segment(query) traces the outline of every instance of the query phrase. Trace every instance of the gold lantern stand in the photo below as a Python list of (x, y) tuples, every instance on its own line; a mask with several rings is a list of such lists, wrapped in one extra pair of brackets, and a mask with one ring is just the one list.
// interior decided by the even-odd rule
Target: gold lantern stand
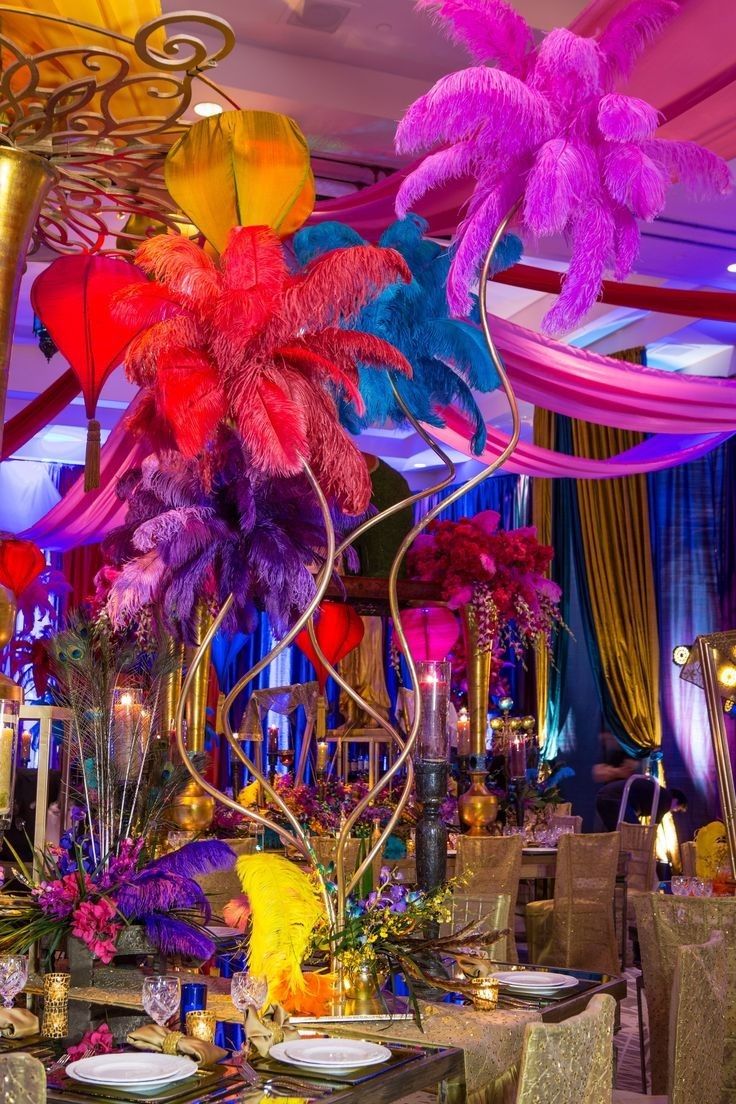
[(529, 740), (536, 726), (535, 718), (531, 715), (521, 716), (510, 716), (514, 704), (511, 698), (503, 698), (499, 703), (502, 715), (491, 719), (490, 726), (494, 736), (494, 750), (505, 756), (507, 785), (516, 809), (517, 827), (522, 828), (524, 824), (523, 789), (526, 776), (526, 763)]

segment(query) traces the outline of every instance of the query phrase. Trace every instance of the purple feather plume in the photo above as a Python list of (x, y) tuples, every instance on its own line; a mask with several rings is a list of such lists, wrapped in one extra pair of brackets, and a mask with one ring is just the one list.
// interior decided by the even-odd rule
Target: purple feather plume
[(448, 28), (449, 36), (466, 46), (476, 61), (494, 61), (494, 69), (479, 64), (444, 77), (408, 108), (396, 131), (396, 146), (401, 153), (415, 153), (444, 142), (446, 148), (432, 154), (407, 175), (397, 196), (397, 208), (402, 215), (429, 190), (461, 175), (476, 179), (467, 215), (457, 229), (447, 295), (454, 314), (464, 315), (485, 253), (498, 224), (520, 200), (521, 212), (513, 222), (532, 235), (564, 234), (570, 243), (571, 259), (561, 298), (542, 322), (547, 332), (557, 334), (577, 326), (598, 295), (605, 270), (611, 266), (619, 279), (632, 270), (639, 248), (637, 219), (652, 220), (662, 211), (670, 183), (681, 182), (698, 195), (724, 195), (730, 188), (730, 170), (720, 158), (694, 144), (655, 139), (659, 112), (645, 101), (619, 93), (615, 85), (681, 7), (677, 0), (636, 0), (617, 14), (598, 37), (581, 37), (562, 27), (553, 30), (533, 49), (532, 30), (503, 0), (417, 0), (417, 8), (430, 11)]
[(116, 903), (121, 913), (129, 920), (144, 920), (149, 916), (156, 913), (168, 913), (180, 910), (198, 911), (206, 921), (210, 918), (211, 910), (208, 900), (199, 885), (191, 878), (160, 870), (156, 870), (149, 867), (131, 877), (116, 894)]
[(223, 842), (215, 840), (203, 840), (188, 843), (178, 849), (163, 856), (150, 865), (147, 869), (177, 875), (184, 878), (193, 878), (199, 875), (204, 875), (227, 870), (233, 866), (236, 859), (235, 853)]
[(151, 915), (145, 919), (146, 934), (151, 943), (158, 948), (161, 953), (168, 956), (178, 956), (205, 962), (214, 955), (216, 948), (214, 941), (201, 930), (176, 917), (163, 915)]

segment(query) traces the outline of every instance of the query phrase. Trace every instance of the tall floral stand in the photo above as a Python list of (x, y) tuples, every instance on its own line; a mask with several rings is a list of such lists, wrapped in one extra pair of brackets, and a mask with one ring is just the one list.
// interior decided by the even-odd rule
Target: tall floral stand
[(487, 774), (486, 753), (486, 732), (492, 656), (492, 650), (481, 638), (477, 608), (470, 602), (462, 609), (467, 671), (469, 739), (470, 754), (468, 762), (468, 772), (471, 778), (471, 786), (458, 798), (458, 809), (460, 821), (470, 836), (484, 836), (489, 834), (488, 827), (496, 821), (498, 810), (498, 798), (488, 790), (485, 780)]

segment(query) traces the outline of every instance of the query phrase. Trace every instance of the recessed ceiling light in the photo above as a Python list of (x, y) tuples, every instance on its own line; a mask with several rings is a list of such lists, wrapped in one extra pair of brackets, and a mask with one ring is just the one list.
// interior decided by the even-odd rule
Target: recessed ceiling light
[(733, 263), (732, 263), (727, 266), (727, 270), (728, 272), (736, 274), (736, 262), (735, 262)]
[(415, 462), (413, 465), (414, 468), (424, 468), (428, 465), (422, 462)]
[(201, 102), (194, 104), (193, 109), (196, 114), (203, 117), (210, 117), (222, 113), (223, 109), (222, 105), (212, 102)]

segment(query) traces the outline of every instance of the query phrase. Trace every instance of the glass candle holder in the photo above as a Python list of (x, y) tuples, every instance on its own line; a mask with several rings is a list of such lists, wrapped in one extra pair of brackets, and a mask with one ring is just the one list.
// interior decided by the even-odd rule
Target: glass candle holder
[(191, 1011), (187, 1013), (185, 1027), (187, 1036), (211, 1043), (214, 1042), (216, 1028), (217, 1024), (216, 1015), (213, 1011), (201, 1010), (196, 1011)]
[(508, 751), (509, 771), (510, 778), (522, 778), (526, 776), (527, 760), (527, 752), (526, 737), (523, 732), (515, 732), (510, 739)]
[(68, 1033), (68, 1003), (71, 979), (69, 974), (61, 973), (49, 973), (43, 977), (43, 994), (44, 1000), (41, 1033), (44, 1038), (65, 1038)]
[(421, 718), (414, 758), (425, 761), (446, 761), (449, 753), (449, 741), (448, 712), (451, 674), (451, 664), (447, 661), (424, 661), (416, 664), (421, 708)]
[(20, 688), (5, 678), (0, 686), (0, 834), (9, 827), (12, 818), (16, 768), (19, 712), (22, 699)]
[(497, 1006), (499, 994), (499, 983), (497, 979), (489, 977), (485, 977), (474, 980), (473, 993), (472, 997), (474, 1006), (480, 1010), (494, 1010)]

